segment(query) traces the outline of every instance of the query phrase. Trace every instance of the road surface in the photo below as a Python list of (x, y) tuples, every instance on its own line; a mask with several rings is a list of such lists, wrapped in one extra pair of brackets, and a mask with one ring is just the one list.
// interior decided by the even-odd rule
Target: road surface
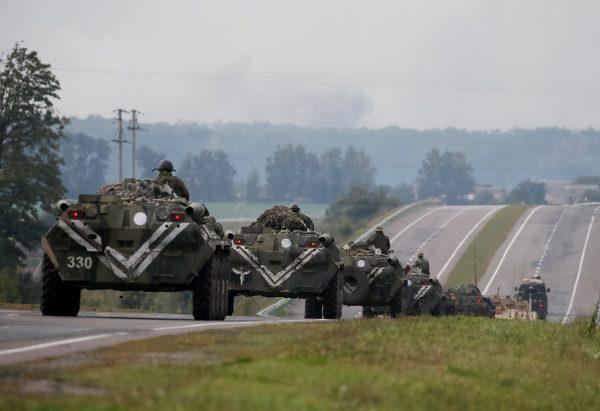
[(539, 274), (551, 290), (548, 296), (549, 320), (566, 322), (574, 317), (591, 313), (594, 305), (600, 295), (600, 252), (600, 228), (595, 216), (599, 207), (595, 205), (575, 205), (571, 206), (544, 206), (534, 207), (526, 211), (495, 255), (479, 284), (484, 294), (493, 295), (499, 291), (501, 295), (511, 295), (524, 277)]
[(42, 316), (39, 312), (8, 310), (0, 310), (0, 365), (25, 361), (44, 357), (61, 355), (115, 344), (131, 340), (156, 337), (164, 335), (182, 333), (198, 330), (245, 327), (278, 322), (288, 322), (292, 321), (278, 318), (250, 317), (229, 317), (223, 322), (194, 321), (190, 315), (126, 313), (82, 313), (77, 317), (56, 317)]

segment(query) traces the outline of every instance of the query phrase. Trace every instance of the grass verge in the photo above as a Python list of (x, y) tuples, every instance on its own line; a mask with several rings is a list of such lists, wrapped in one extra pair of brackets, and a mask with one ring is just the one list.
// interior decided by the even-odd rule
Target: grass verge
[(211, 331), (138, 341), (65, 358), (0, 368), (0, 409), (21, 410), (37, 409), (154, 410), (300, 410), (493, 409), (498, 410), (531, 409), (600, 409), (600, 334), (587, 336), (585, 320), (565, 326), (541, 321), (507, 321), (465, 317), (414, 318), (377, 319), (265, 326), (248, 329)]
[(505, 240), (516, 222), (521, 217), (528, 207), (525, 205), (510, 205), (497, 212), (487, 223), (471, 243), (450, 274), (446, 282), (446, 287), (452, 287), (462, 283), (476, 283), (483, 275), (495, 253)]

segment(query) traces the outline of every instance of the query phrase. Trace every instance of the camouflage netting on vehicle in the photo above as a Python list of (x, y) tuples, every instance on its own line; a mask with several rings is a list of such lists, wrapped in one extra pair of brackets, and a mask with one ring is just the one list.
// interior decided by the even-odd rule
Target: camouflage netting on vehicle
[(177, 195), (173, 193), (171, 187), (166, 184), (157, 184), (148, 179), (143, 180), (131, 179), (125, 179), (122, 183), (110, 184), (103, 187), (97, 192), (97, 195), (115, 195), (124, 198), (143, 198), (150, 199), (165, 198), (163, 199), (177, 198)]
[(257, 219), (256, 224), (278, 230), (288, 229), (289, 231), (300, 230), (306, 231), (306, 226), (302, 220), (292, 211), (288, 207), (280, 205), (276, 205), (271, 208), (264, 211)]

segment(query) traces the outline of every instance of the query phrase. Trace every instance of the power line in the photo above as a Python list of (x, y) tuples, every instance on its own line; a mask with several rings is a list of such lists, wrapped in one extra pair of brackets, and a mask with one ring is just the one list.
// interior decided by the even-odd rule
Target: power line
[[(557, 87), (553, 88), (493, 87), (482, 87), (464, 86), (465, 84), (514, 85), (551, 85), (555, 86), (566, 85), (589, 85), (600, 86), (600, 81), (594, 80), (558, 80), (554, 81), (532, 80), (474, 80), (413, 79), (403, 78), (364, 78), (342, 77), (313, 77), (291, 76), (242, 75), (207, 74), (195, 73), (120, 70), (55, 67), (55, 70), (60, 71), (95, 74), (160, 79), (206, 80), (211, 81), (251, 83), (278, 85), (331, 87), (348, 87), (440, 91), (492, 92), (575, 93), (600, 93), (600, 88), (573, 88)], [(443, 87), (438, 84), (449, 84)], [(424, 83), (433, 83), (433, 85), (428, 85)]]

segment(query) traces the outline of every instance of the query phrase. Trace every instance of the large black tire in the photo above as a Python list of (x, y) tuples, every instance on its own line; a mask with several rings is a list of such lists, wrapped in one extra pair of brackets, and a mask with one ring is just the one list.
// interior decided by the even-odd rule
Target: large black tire
[(306, 319), (321, 319), (323, 310), (323, 304), (319, 301), (317, 297), (309, 297), (305, 299), (305, 315), (304, 315)]
[(342, 282), (342, 277), (339, 271), (329, 282), (322, 294), (323, 304), (323, 318), (328, 319), (337, 319), (341, 318), (342, 312), (342, 301), (343, 297)]
[(228, 301), (227, 316), (232, 316), (234, 311), (235, 301), (235, 294), (234, 294), (230, 292), (228, 296)]
[(193, 315), (195, 320), (214, 320), (221, 321), (225, 319), (228, 310), (229, 278), (229, 261), (226, 254), (217, 250), (201, 270), (198, 277), (195, 281), (193, 287)]
[(365, 318), (371, 318), (375, 317), (375, 313), (374, 312), (370, 306), (363, 306), (362, 311), (362, 317)]
[(342, 277), (343, 303), (347, 305), (360, 305), (364, 302), (368, 295), (370, 285), (365, 273), (354, 267), (346, 267), (342, 273)]
[(80, 308), (80, 289), (70, 284), (64, 283), (60, 277), (57, 270), (53, 265), (49, 258), (44, 253), (42, 264), (42, 300), (40, 308), (43, 315), (50, 316), (77, 316)]
[(390, 304), (390, 317), (395, 318), (406, 315), (406, 306), (402, 291), (404, 288), (400, 287), (391, 299)]

